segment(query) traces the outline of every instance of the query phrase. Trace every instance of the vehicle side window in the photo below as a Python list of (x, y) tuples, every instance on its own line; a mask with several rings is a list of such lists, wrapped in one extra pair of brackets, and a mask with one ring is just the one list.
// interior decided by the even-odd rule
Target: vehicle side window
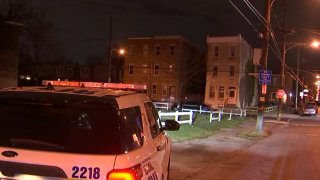
[(147, 114), (150, 126), (151, 131), (153, 138), (157, 136), (161, 131), (160, 130), (159, 118), (157, 110), (155, 109), (152, 103), (153, 102), (148, 102), (144, 104), (146, 109)]
[(136, 107), (128, 108), (120, 110), (121, 122), (121, 131), (120, 129), (122, 136), (121, 143), (124, 147), (122, 148), (126, 151), (128, 151), (136, 149), (142, 146), (144, 142), (143, 133), (142, 119), (141, 115), (141, 111), (139, 106)]

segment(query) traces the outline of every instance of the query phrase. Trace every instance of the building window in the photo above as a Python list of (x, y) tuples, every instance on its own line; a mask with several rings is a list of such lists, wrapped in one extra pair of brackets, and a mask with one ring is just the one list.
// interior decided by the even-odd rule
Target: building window
[(173, 65), (169, 65), (169, 73), (173, 73)]
[(133, 56), (134, 54), (134, 47), (135, 49), (134, 45), (130, 45), (129, 48), (129, 56)]
[(157, 95), (157, 85), (156, 84), (152, 84), (152, 95)]
[(88, 71), (89, 72), (88, 68), (82, 68), (81, 71), (81, 75), (88, 75)]
[(133, 64), (129, 64), (129, 74), (132, 75), (134, 74), (133, 68)]
[(148, 65), (144, 64), (143, 66), (142, 64), (142, 76), (147, 76), (148, 74)]
[(237, 88), (233, 87), (229, 87), (229, 97), (231, 98), (235, 98), (235, 89)]
[(170, 55), (173, 55), (171, 56), (175, 55), (175, 45), (170, 45)]
[(175, 99), (176, 95), (176, 87), (174, 86), (169, 86), (169, 95), (170, 99)]
[(149, 46), (147, 45), (143, 45), (143, 56), (146, 57), (148, 56), (149, 48)]
[(155, 55), (158, 55), (156, 56), (160, 55), (160, 45), (156, 45), (155, 48)]
[(215, 86), (210, 86), (209, 96), (210, 98), (214, 98), (215, 96)]
[(216, 59), (219, 57), (219, 46), (218, 45), (214, 45), (213, 48), (213, 58)]
[(160, 68), (158, 64), (155, 64), (154, 67), (154, 75), (159, 75), (159, 72)]
[(213, 77), (216, 77), (218, 74), (218, 66), (213, 66)]
[(164, 84), (162, 86), (162, 96), (166, 97), (167, 95), (167, 86), (168, 85)]
[(229, 73), (230, 78), (232, 78), (233, 80), (234, 76), (235, 66), (230, 66)]
[(221, 86), (219, 88), (219, 98), (223, 99), (224, 97), (224, 88), (225, 87)]
[(236, 49), (235, 45), (230, 45), (229, 48), (229, 57), (235, 57), (235, 51)]

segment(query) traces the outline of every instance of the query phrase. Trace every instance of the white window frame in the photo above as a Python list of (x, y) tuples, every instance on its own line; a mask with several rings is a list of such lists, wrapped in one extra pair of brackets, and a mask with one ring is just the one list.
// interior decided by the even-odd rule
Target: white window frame
[[(236, 87), (229, 87), (229, 98), (234, 99), (236, 96)], [(234, 95), (235, 96), (231, 97), (231, 91), (235, 92), (234, 93)]]
[[(219, 86), (218, 97), (220, 99), (224, 99), (225, 95), (225, 87), (223, 86)], [(221, 95), (222, 95), (222, 96), (221, 97)]]

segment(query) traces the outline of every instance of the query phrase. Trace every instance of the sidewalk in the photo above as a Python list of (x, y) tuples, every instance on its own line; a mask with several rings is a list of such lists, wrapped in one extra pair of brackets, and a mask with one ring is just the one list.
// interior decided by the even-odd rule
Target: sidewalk
[[(215, 134), (207, 138), (181, 142), (174, 142), (172, 146), (170, 177), (176, 180), (183, 180), (192, 179), (193, 175), (206, 167), (207, 163), (213, 164), (228, 160), (229, 159), (246, 150), (253, 145), (273, 134), (277, 131), (287, 126), (289, 122), (283, 121), (277, 121), (277, 112), (264, 113), (263, 131), (266, 132), (264, 136), (258, 137), (246, 137), (242, 135), (246, 133), (254, 132), (256, 128), (256, 123), (255, 119), (246, 121), (241, 125), (239, 127), (222, 129)], [(283, 119), (288, 119), (298, 117), (295, 114), (283, 113)]]
[[(266, 112), (263, 114), (264, 118), (264, 119), (269, 120), (277, 120), (278, 114), (278, 110), (275, 111), (267, 112)], [(293, 113), (289, 112), (282, 112), (281, 115), (281, 119), (283, 120), (294, 119), (299, 117), (299, 115), (292, 112)]]

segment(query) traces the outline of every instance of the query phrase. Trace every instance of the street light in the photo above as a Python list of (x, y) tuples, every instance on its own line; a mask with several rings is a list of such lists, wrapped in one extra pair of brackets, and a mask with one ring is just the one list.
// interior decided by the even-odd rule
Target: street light
[(320, 42), (318, 41), (314, 41), (309, 45), (314, 48), (319, 48), (320, 44)]
[(108, 82), (111, 82), (111, 78), (110, 74), (111, 68), (111, 61), (113, 53), (116, 52), (120, 55), (124, 55), (125, 54), (125, 50), (121, 48), (122, 49), (111, 49), (109, 53), (108, 64), (107, 74)]

